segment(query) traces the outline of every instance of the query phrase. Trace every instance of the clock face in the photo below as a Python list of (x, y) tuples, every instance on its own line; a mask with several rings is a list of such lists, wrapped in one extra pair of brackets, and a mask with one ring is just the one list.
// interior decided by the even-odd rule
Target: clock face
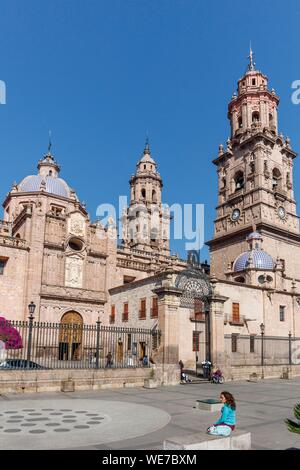
[(238, 210), (237, 208), (233, 210), (231, 216), (232, 221), (237, 221), (240, 217), (240, 213), (241, 215), (239, 208)]
[(286, 215), (286, 210), (285, 212), (284, 206), (283, 208), (282, 206), (278, 208), (278, 214), (281, 219), (284, 219)]

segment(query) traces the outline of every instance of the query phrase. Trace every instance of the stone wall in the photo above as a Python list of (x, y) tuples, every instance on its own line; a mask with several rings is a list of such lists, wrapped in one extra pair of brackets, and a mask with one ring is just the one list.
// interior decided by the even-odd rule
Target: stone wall
[[(11, 393), (26, 393), (62, 391), (63, 382), (69, 382), (75, 391), (84, 390), (94, 390), (110, 388), (143, 387), (145, 378), (151, 378), (151, 368), (127, 368), (125, 369), (74, 370), (48, 370), (26, 371), (10, 370), (0, 371), (0, 395)], [(175, 385), (179, 383), (180, 373), (178, 365), (168, 365), (164, 365), (154, 366), (154, 378), (158, 385)]]

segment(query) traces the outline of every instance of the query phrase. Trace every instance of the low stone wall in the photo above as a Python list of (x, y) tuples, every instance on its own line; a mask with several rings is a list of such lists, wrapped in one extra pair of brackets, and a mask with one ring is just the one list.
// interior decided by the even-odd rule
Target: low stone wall
[(291, 379), (296, 377), (300, 377), (300, 364), (290, 366), (284, 365), (264, 366), (264, 368), (261, 366), (232, 366), (224, 369), (223, 372), (225, 377), (225, 381), (236, 380), (248, 380), (252, 374), (256, 374), (258, 379), (262, 379), (262, 374), (264, 378), (287, 378)]
[[(27, 371), (21, 370), (4, 370), (0, 371), (0, 394), (13, 393), (32, 393), (36, 392), (65, 391), (93, 390), (109, 388), (140, 387), (144, 386), (144, 380), (150, 377), (151, 368), (123, 368), (125, 369), (73, 370), (31, 370)], [(158, 385), (174, 385), (179, 383), (179, 370), (178, 366), (170, 365), (159, 366), (154, 366), (154, 375)]]

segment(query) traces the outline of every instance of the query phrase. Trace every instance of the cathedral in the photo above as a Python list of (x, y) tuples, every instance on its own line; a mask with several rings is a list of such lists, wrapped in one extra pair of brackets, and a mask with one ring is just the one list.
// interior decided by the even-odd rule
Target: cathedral
[(99, 317), (103, 325), (160, 330), (161, 340), (155, 359), (160, 363), (177, 364), (180, 359), (191, 370), (206, 359), (222, 369), (232, 378), (246, 377), (260, 365), (263, 336), (269, 341), (265, 349), (266, 365), (281, 366), (300, 362), (300, 279), (297, 269), (300, 263), (300, 236), (293, 182), (293, 163), (296, 156), (289, 139), (278, 131), (278, 96), (268, 85), (268, 78), (255, 67), (251, 50), (247, 70), (240, 80), (228, 106), (231, 135), (225, 146), (220, 144), (217, 157), (213, 159), (218, 175), (217, 204), (213, 238), (207, 242), (211, 256), (210, 266), (179, 259), (178, 255), (171, 255), (169, 243), (170, 215), (162, 203), (162, 179), (147, 141), (130, 182), (130, 204), (122, 214), (122, 243), (118, 245), (115, 221), (111, 219), (105, 227), (98, 221), (91, 221), (85, 206), (65, 180), (60, 177), (60, 167), (50, 151), (38, 162), (38, 174), (25, 177), (21, 182), (14, 184), (4, 201), (4, 220), (0, 222), (0, 310), (7, 319), (26, 320), (28, 316), (28, 305), (32, 300), (36, 305), (35, 320), (48, 322), (94, 324)]

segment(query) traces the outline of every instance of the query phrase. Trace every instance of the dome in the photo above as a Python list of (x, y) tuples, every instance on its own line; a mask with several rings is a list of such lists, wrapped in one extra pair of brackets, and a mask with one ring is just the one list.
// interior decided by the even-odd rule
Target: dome
[(256, 231), (253, 232), (248, 235), (247, 240), (256, 239), (262, 239), (262, 238), (261, 234)]
[(41, 190), (41, 185), (42, 181), (45, 181), (45, 186), (44, 190), (49, 193), (60, 196), (68, 198), (70, 197), (70, 189), (66, 182), (62, 179), (57, 177), (47, 176), (43, 177), (40, 175), (32, 175), (24, 178), (21, 182), (18, 187), (19, 191), (26, 192), (37, 192)]
[(255, 250), (257, 249), (251, 251), (245, 252), (238, 256), (239, 257), (235, 260), (233, 270), (236, 272), (242, 271), (248, 267), (250, 254), (252, 256), (253, 264), (254, 268), (259, 269), (263, 269), (270, 270), (274, 269), (275, 265), (273, 258), (267, 253), (262, 250)]

